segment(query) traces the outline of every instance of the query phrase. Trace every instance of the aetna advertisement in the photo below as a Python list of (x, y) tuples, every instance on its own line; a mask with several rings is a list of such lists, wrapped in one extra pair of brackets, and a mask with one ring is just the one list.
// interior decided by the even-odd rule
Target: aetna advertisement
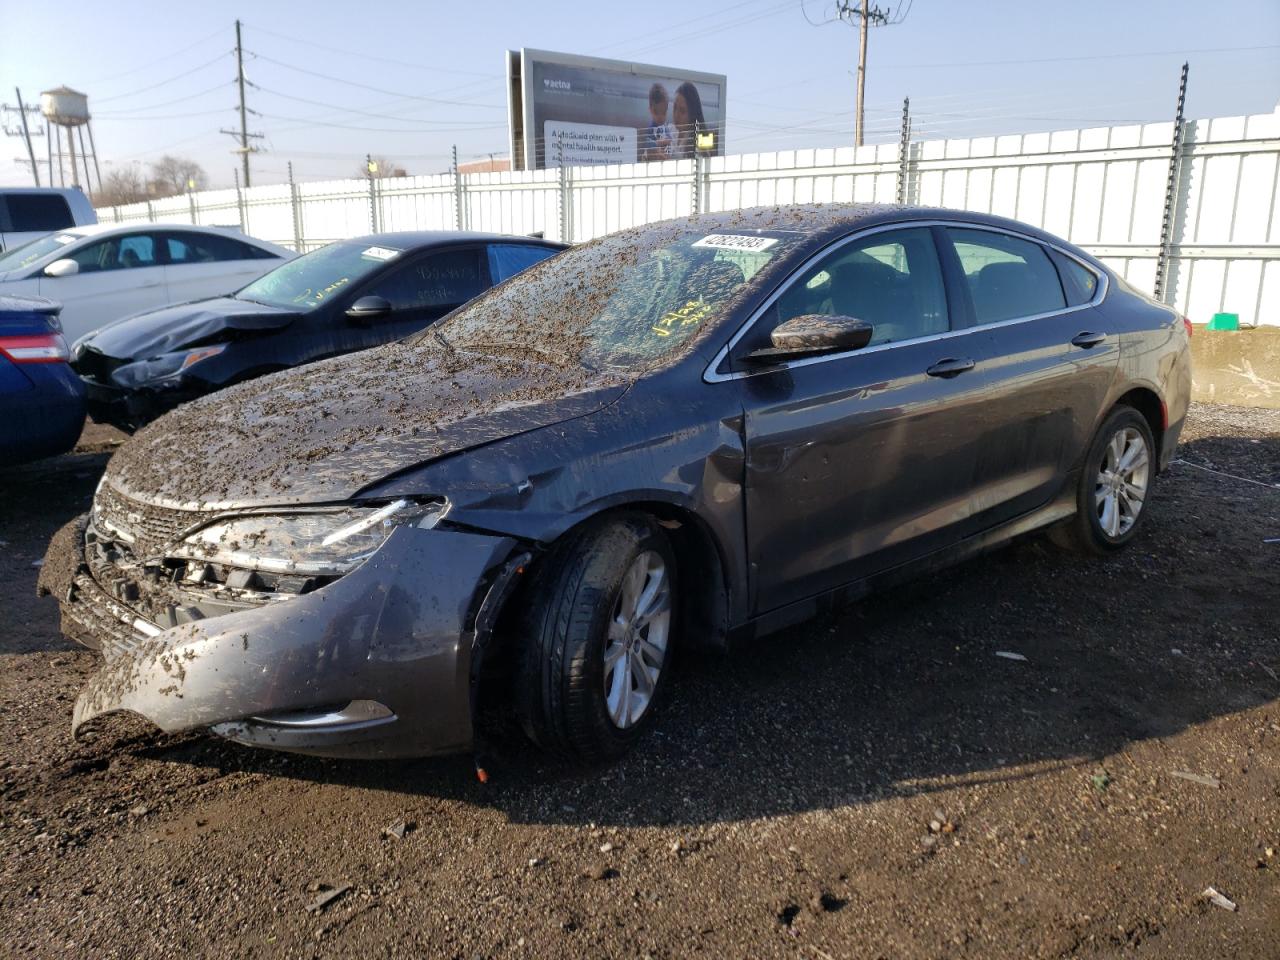
[(680, 159), (724, 153), (725, 76), (525, 49), (518, 55), (509, 52), (513, 152), (525, 169)]

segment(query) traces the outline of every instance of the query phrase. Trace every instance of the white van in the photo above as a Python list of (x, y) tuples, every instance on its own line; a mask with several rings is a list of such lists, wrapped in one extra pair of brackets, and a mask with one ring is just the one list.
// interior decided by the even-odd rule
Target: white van
[(98, 223), (96, 213), (85, 194), (79, 188), (40, 188), (0, 187), (0, 251), (8, 250), (49, 233), (71, 227)]

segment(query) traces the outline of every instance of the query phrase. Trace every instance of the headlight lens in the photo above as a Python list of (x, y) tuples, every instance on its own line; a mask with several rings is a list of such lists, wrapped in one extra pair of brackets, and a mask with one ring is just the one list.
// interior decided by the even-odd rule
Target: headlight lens
[(113, 372), (112, 377), (119, 386), (133, 387), (169, 378), (185, 371), (194, 365), (222, 353), (226, 348), (227, 344), (215, 344), (188, 350), (165, 354), (157, 357), (124, 365)]
[(381, 546), (395, 526), (410, 525), (426, 529), (434, 527), (447, 513), (448, 501), (421, 503), (403, 499), (381, 506), (343, 508), (331, 511), (241, 516), (210, 525), (189, 536), (172, 556), (252, 570), (322, 576), (341, 575), (351, 570)]

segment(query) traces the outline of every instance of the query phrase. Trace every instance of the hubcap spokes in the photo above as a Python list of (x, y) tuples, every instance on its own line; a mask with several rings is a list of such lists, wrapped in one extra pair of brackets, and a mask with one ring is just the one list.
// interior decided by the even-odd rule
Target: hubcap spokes
[(1100, 527), (1107, 538), (1116, 539), (1126, 534), (1134, 525), (1144, 505), (1149, 481), (1150, 463), (1148, 447), (1141, 433), (1133, 427), (1125, 427), (1114, 434), (1105, 448), (1095, 487), (1095, 504)]
[(670, 622), (670, 587), (665, 562), (657, 552), (647, 551), (636, 557), (624, 576), (608, 630), (608, 641), (604, 654), (604, 685), (608, 713), (615, 726), (624, 729), (636, 723), (648, 709), (665, 661)]

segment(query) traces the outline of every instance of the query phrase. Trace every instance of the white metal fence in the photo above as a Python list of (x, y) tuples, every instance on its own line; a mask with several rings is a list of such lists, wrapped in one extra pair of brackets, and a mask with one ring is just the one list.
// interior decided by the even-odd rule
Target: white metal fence
[[(462, 228), (581, 241), (637, 224), (703, 211), (807, 201), (893, 201), (946, 206), (1009, 216), (1046, 229), (1093, 252), (1142, 290), (1152, 290), (1161, 253), (1161, 231), (1174, 128), (1172, 122), (977, 138), (844, 148), (795, 150), (679, 161), (456, 176), (449, 174), (376, 180), (341, 180), (210, 191), (97, 211), (102, 222), (157, 220), (207, 224), (239, 224), (249, 234), (303, 251), (334, 240), (377, 231)], [(1164, 298), (1199, 323), (1222, 311), (1238, 314), (1242, 324), (1280, 324), (1280, 218), (1276, 214), (1280, 169), (1280, 109), (1274, 114), (1187, 121), (1179, 154)]]

